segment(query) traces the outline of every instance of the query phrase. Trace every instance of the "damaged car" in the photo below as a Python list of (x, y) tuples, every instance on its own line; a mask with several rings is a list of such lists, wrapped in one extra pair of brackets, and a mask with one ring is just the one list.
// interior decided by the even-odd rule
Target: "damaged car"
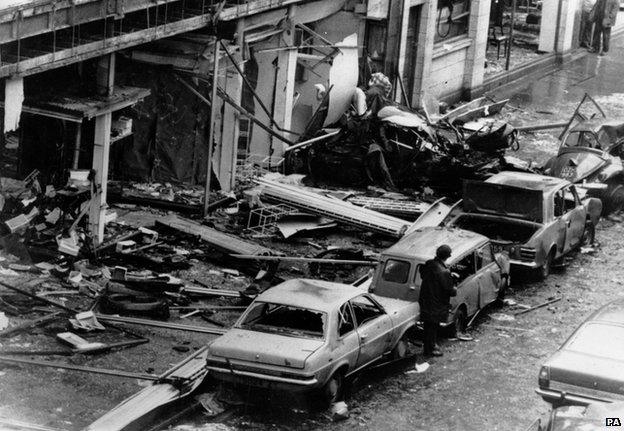
[(427, 227), (413, 231), (405, 236), (396, 244), (381, 254), (381, 262), (374, 274), (368, 291), (380, 297), (397, 298), (408, 301), (418, 301), (420, 292), (421, 280), (419, 268), (428, 260), (434, 257), (437, 247), (443, 244), (451, 245), (453, 253), (447, 264), (456, 277), (457, 285), (457, 295), (451, 298), (450, 305), (451, 309), (447, 322), (443, 322), (441, 326), (450, 328), (452, 332), (463, 332), (466, 328), (469, 317), (473, 316), (488, 305), (503, 297), (510, 281), (509, 274), (509, 259), (505, 254), (495, 253), (489, 239), (483, 235), (456, 228)]
[(384, 357), (402, 358), (406, 355), (408, 333), (415, 325), (419, 310), (418, 302), (371, 294), (356, 286), (309, 279), (292, 279), (284, 282), (261, 293), (247, 309), (232, 328), (210, 345), (206, 366), (216, 379), (244, 386), (260, 387), (289, 392), (315, 392), (329, 404), (338, 400), (342, 395), (345, 379), (362, 369)]
[(594, 241), (595, 228), (602, 210), (601, 200), (594, 198), (586, 198), (582, 200), (576, 186), (565, 180), (541, 175), (516, 172), (501, 172), (483, 182), (465, 180), (462, 204), (452, 207), (443, 223), (448, 226), (453, 226), (478, 233), (490, 238), (496, 251), (504, 251), (508, 253), (512, 267), (535, 269), (541, 279), (547, 277), (553, 265), (562, 262), (564, 256), (571, 251)]
[[(545, 174), (561, 178), (580, 185), (587, 190), (588, 195), (600, 198), (603, 202), (605, 214), (620, 210), (624, 207), (624, 168), (621, 160), (624, 155), (624, 122), (608, 120), (601, 109), (587, 94), (577, 108), (560, 137), (560, 144), (557, 155), (548, 160), (542, 169)], [(598, 110), (598, 115), (594, 114), (589, 119), (587, 114), (581, 114), (581, 107), (590, 100)]]
[(624, 300), (617, 300), (606, 305), (591, 315), (586, 321), (582, 323), (557, 351), (543, 364), (539, 372), (537, 393), (547, 402), (556, 407), (564, 405), (587, 405), (599, 402), (610, 403), (624, 400), (624, 376), (622, 372), (624, 365)]

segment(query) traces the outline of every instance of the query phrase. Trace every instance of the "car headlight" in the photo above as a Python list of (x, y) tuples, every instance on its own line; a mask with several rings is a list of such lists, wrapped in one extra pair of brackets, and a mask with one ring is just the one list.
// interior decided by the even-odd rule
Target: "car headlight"
[(538, 379), (538, 383), (540, 388), (547, 388), (549, 387), (550, 375), (550, 371), (548, 366), (542, 366), (539, 373)]

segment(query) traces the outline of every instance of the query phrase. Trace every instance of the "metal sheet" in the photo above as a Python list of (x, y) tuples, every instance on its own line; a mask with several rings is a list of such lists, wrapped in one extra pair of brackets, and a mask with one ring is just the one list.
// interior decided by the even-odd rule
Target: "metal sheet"
[(330, 71), (329, 78), (331, 90), (329, 97), (329, 105), (327, 115), (324, 123), (324, 127), (335, 123), (349, 107), (354, 91), (357, 86), (358, 78), (358, 52), (357, 47), (358, 41), (357, 34), (353, 33), (335, 46), (340, 48), (340, 52), (334, 59)]

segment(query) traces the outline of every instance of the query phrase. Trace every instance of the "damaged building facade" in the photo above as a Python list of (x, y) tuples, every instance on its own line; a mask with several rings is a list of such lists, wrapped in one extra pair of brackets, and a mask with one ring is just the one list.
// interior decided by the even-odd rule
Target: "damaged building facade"
[[(2, 176), (21, 178), (38, 169), (46, 184), (65, 185), (69, 169), (91, 171), (92, 195), (88, 213), (91, 229), (98, 241), (102, 241), (109, 179), (209, 185), (227, 191), (234, 186), (238, 166), (251, 162), (267, 169), (281, 169), (286, 148), (313, 136), (314, 131), (334, 124), (349, 107), (356, 86), (365, 87), (372, 72), (383, 72), (393, 82), (392, 99), (401, 104), (435, 110), (440, 99), (451, 102), (480, 94), (483, 81), (491, 0), (229, 0), (14, 0), (0, 7), (0, 76), (4, 81), (4, 137), (2, 145)], [(579, 2), (561, 0), (564, 6), (543, 12), (559, 14), (557, 19), (547, 19), (555, 29), (544, 26), (544, 44), (561, 53), (570, 48)], [(209, 165), (214, 175), (206, 176)]]

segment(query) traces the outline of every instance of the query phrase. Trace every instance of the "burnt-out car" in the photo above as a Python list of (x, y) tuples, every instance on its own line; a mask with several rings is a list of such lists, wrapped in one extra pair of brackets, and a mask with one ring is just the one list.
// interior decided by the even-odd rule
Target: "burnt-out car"
[(562, 260), (563, 256), (587, 242), (593, 241), (594, 231), (602, 210), (602, 204), (599, 199), (591, 198), (581, 199), (574, 184), (562, 179), (535, 174), (516, 172), (501, 172), (483, 182), (475, 181), (465, 181), (462, 204), (449, 214), (443, 223), (448, 226), (453, 226), (478, 233), (488, 237), (494, 245), (496, 251), (504, 251), (508, 253), (512, 267), (536, 269), (540, 277), (545, 278), (549, 273), (553, 264)]
[(340, 397), (344, 379), (385, 356), (400, 358), (406, 355), (408, 331), (415, 326), (419, 310), (418, 302), (371, 294), (356, 286), (309, 279), (292, 279), (284, 282), (261, 293), (247, 309), (231, 329), (210, 345), (207, 362), (211, 375), (220, 380), (244, 386), (260, 387), (289, 392), (303, 392), (316, 391), (328, 402), (334, 402)]
[(566, 130), (563, 134), (557, 156), (548, 160), (543, 168), (545, 174), (565, 179), (571, 182), (580, 184), (588, 190), (588, 194), (600, 198), (603, 202), (606, 213), (621, 209), (624, 204), (624, 169), (622, 163), (622, 156), (624, 156), (624, 123), (599, 118), (583, 121)]
[(457, 295), (451, 298), (449, 318), (441, 325), (462, 333), (465, 328), (469, 318), (488, 305), (503, 297), (505, 291), (509, 284), (509, 260), (506, 255), (494, 252), (491, 243), (487, 237), (476, 233), (455, 228), (433, 227), (426, 227), (409, 233), (393, 246), (381, 253), (381, 261), (374, 274), (369, 290), (377, 296), (398, 298), (410, 301), (418, 301), (421, 282), (419, 267), (434, 256), (437, 248), (444, 243), (452, 247), (452, 255), (446, 263), (457, 276)]
[(566, 341), (542, 366), (539, 372), (537, 393), (546, 401), (554, 406), (569, 405), (586, 405), (598, 402), (624, 401), (624, 329), (624, 300), (619, 299), (606, 305), (591, 315), (586, 321), (582, 323)]

